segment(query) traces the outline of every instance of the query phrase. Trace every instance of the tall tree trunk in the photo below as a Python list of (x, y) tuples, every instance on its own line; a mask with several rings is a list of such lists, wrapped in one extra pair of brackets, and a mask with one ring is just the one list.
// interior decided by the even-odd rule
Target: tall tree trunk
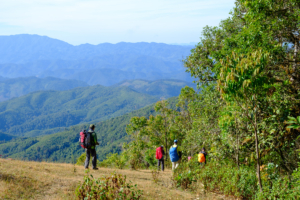
[(255, 120), (254, 124), (255, 134), (255, 141), (256, 151), (257, 167), (257, 174), (260, 188), (260, 192), (264, 191), (262, 189), (261, 177), (260, 172), (260, 158), (259, 153), (258, 140), (258, 136), (257, 131), (258, 133), (257, 126), (257, 108), (255, 108), (255, 114), (254, 116)]

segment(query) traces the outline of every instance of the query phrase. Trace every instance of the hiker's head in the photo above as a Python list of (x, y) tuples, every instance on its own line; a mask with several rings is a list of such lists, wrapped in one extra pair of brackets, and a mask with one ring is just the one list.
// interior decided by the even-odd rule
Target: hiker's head
[(178, 142), (175, 138), (174, 143), (175, 144), (179, 143)]
[(161, 145), (161, 148), (163, 148), (163, 145)]
[(205, 148), (203, 146), (202, 151), (205, 151)]
[(91, 124), (90, 127), (91, 130), (94, 130), (95, 129), (95, 125), (93, 124)]

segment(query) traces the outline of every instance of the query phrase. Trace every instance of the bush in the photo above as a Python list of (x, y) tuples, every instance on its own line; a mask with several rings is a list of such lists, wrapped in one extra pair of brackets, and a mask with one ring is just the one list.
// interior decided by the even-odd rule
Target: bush
[(115, 173), (110, 176), (97, 179), (94, 179), (92, 175), (84, 177), (84, 181), (77, 187), (76, 192), (76, 197), (81, 200), (81, 199), (94, 200), (110, 200), (114, 199), (125, 200), (136, 200), (140, 199), (143, 193), (142, 190), (137, 190), (135, 184), (134, 186), (130, 183), (126, 183), (126, 176), (123, 176)]
[(100, 166), (107, 167), (115, 167), (119, 169), (123, 169), (125, 167), (127, 160), (126, 155), (122, 154), (119, 155), (118, 153), (113, 153), (115, 154), (108, 154), (105, 160), (100, 163)]
[(146, 162), (149, 166), (153, 166), (152, 167), (157, 165), (157, 161), (155, 157), (156, 153), (156, 150), (154, 149), (148, 149), (145, 153), (144, 157)]
[(244, 198), (249, 199), (254, 198), (258, 188), (256, 175), (253, 168), (242, 166), (241, 165), (239, 169), (234, 163), (226, 162), (210, 162), (203, 166), (198, 163), (196, 156), (188, 162), (179, 164), (181, 165), (175, 170), (174, 177), (174, 181), (177, 187), (181, 187), (183, 189), (192, 189), (191, 187), (195, 181), (200, 182), (204, 185), (204, 189), (207, 191), (219, 191), (227, 195), (232, 195), (240, 198)]
[(193, 172), (189, 170), (189, 171), (180, 173), (174, 177), (174, 182), (175, 180), (176, 184), (177, 187), (181, 187), (183, 189), (188, 189), (190, 185), (194, 182), (196, 182), (195, 176), (195, 172), (194, 174)]
[(286, 199), (295, 200), (300, 198), (299, 188), (297, 189), (288, 178), (289, 177), (284, 177), (282, 178), (278, 178), (278, 179), (273, 181), (272, 183), (272, 187), (268, 186), (269, 185), (264, 185), (263, 189), (263, 193), (261, 193), (259, 192), (256, 197), (256, 199), (260, 200), (271, 199), (269, 200), (277, 199), (275, 200), (280, 199), (284, 200)]

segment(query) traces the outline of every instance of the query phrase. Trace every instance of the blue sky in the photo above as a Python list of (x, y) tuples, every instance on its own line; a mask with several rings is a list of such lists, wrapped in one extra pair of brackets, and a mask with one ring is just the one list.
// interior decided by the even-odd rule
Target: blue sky
[(234, 5), (234, 0), (25, 0), (0, 0), (0, 35), (10, 35), (26, 33), (44, 35), (62, 40), (75, 45), (86, 43), (97, 44), (106, 42), (115, 43), (123, 41), (128, 42), (152, 42), (175, 43), (183, 43), (198, 42), (203, 27), (207, 25), (211, 26), (215, 26), (219, 24), (220, 20), (227, 18)]

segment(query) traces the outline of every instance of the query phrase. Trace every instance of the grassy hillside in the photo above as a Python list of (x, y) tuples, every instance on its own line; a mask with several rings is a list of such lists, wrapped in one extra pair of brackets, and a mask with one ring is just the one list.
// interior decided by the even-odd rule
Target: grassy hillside
[(35, 91), (50, 90), (60, 90), (58, 91), (69, 90), (78, 87), (83, 87), (88, 86), (88, 84), (82, 81), (76, 80), (66, 80), (55, 78), (49, 77), (41, 79), (42, 78), (32, 77), (25, 77), (27, 78), (2, 79), (0, 83), (0, 101), (4, 101), (10, 99), (14, 97), (18, 97)]
[[(57, 200), (72, 200), (76, 199), (75, 192), (76, 188), (80, 182), (83, 182), (83, 178), (86, 174), (83, 166), (75, 166), (70, 164), (39, 162), (33, 162), (13, 160), (4, 159), (0, 159), (0, 173), (0, 199), (34, 199)], [(104, 176), (111, 176), (111, 174), (115, 172), (126, 176), (128, 182), (131, 181), (133, 185), (137, 184), (137, 188), (143, 190), (143, 194), (142, 199), (155, 199), (159, 200), (174, 199), (199, 199), (200, 196), (203, 199), (230, 199), (230, 198), (220, 195), (209, 193), (202, 195), (203, 189), (202, 185), (196, 187), (200, 190), (196, 193), (192, 193), (188, 191), (175, 189), (172, 185), (172, 172), (168, 169), (158, 175), (159, 183), (154, 183), (151, 172), (151, 170), (141, 170), (137, 171), (131, 170), (122, 170), (106, 168), (99, 168), (99, 171), (91, 171), (87, 174), (92, 176), (97, 179)]]
[(182, 88), (186, 86), (192, 87), (196, 89), (196, 84), (191, 83), (180, 80), (170, 79), (166, 79), (164, 80), (151, 81), (143, 80), (127, 80), (117, 84), (114, 86), (123, 86), (128, 87), (132, 89), (141, 93), (143, 93), (155, 96), (162, 98), (167, 98), (179, 95)]
[(131, 89), (122, 87), (116, 88), (109, 88), (97, 85), (99, 86), (82, 87), (64, 91), (41, 91), (32, 93), (24, 96), (0, 103), (0, 131), (14, 135), (22, 136), (27, 135), (24, 133), (35, 130), (35, 135), (38, 135), (37, 130), (42, 130), (62, 127), (66, 127), (94, 120), (102, 121), (103, 120), (118, 116), (151, 104), (157, 101), (158, 98), (144, 94), (139, 93)]
[[(9, 142), (0, 145), (0, 155), (13, 158), (27, 160), (45, 160), (61, 162), (72, 162), (72, 159), (80, 156), (84, 151), (84, 149), (80, 147), (78, 142), (79, 138), (79, 133), (83, 128), (87, 128), (89, 124), (81, 124), (83, 125), (78, 125), (68, 128), (64, 131), (49, 135), (39, 137), (19, 138), (14, 139)], [(131, 118), (135, 116), (143, 116), (156, 115), (152, 105), (121, 116), (104, 121), (95, 123), (96, 127), (95, 131), (96, 131), (100, 145), (97, 147), (98, 159), (103, 160), (108, 153), (120, 152), (122, 148), (122, 144), (127, 141), (129, 141), (125, 129), (127, 124), (129, 124)], [(172, 98), (168, 100), (170, 102), (170, 106), (174, 108), (178, 98)]]

